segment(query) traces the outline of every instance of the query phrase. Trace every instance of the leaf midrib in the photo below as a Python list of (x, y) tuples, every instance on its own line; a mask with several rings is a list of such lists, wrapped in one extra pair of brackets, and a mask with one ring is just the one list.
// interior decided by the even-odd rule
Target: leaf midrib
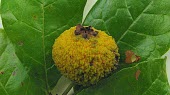
[(43, 23), (42, 32), (42, 40), (43, 44), (42, 42), (43, 54), (44, 63), (45, 75), (45, 82), (46, 84), (45, 83), (46, 87), (47, 93), (49, 93), (49, 87), (47, 75), (47, 68), (46, 64), (47, 66), (46, 59), (45, 52), (46, 54), (45, 47), (45, 34), (44, 36), (45, 28), (45, 3), (44, 5), (45, 1), (43, 1), (42, 5), (41, 3), (42, 7), (42, 12), (43, 10), (42, 17), (43, 15), (42, 20), (42, 25)]
[(124, 37), (130, 28), (139, 20), (142, 15), (150, 6), (153, 2), (152, 0), (145, 8), (144, 10), (143, 8), (143, 10), (138, 16), (130, 25), (127, 29), (121, 36), (117, 41), (117, 44), (119, 44), (120, 40)]

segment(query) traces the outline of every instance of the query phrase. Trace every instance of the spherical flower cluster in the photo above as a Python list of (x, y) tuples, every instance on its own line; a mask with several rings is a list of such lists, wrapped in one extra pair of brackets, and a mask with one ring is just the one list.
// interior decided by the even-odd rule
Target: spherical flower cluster
[[(102, 78), (106, 76), (116, 69), (116, 65), (118, 64), (119, 55), (118, 50), (118, 48), (112, 36), (107, 35), (104, 31), (97, 30), (92, 27), (91, 28), (92, 31), (97, 31), (95, 32), (95, 36), (88, 34), (89, 36), (86, 38), (79, 34), (80, 35), (75, 34), (77, 27), (75, 26), (76, 27), (71, 27), (70, 29), (63, 32), (55, 41), (53, 47), (52, 54), (55, 64), (61, 73), (68, 78), (73, 81), (79, 84), (84, 86), (88, 86), (96, 83)], [(84, 30), (86, 34), (86, 32), (88, 30)]]

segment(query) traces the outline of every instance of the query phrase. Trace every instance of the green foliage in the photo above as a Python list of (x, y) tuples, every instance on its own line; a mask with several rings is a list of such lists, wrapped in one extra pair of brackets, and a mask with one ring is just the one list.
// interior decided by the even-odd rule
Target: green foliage
[[(83, 24), (86, 25), (90, 25), (98, 29), (104, 30), (110, 35), (114, 37), (119, 47), (119, 51), (121, 55), (120, 64), (120, 68), (109, 77), (102, 80), (97, 84), (93, 86), (84, 89), (77, 94), (82, 95), (170, 95), (170, 91), (165, 69), (165, 59), (160, 58), (170, 47), (170, 0), (98, 0), (97, 2), (87, 16)], [(1, 7), (2, 19), (5, 32), (1, 29), (0, 34), (0, 95), (45, 95), (52, 89), (53, 89), (61, 75), (59, 73), (54, 65), (51, 54), (52, 46), (55, 39), (65, 30), (81, 22), (81, 21), (86, 0), (2, 0)], [(129, 65), (129, 64), (124, 63), (126, 50), (131, 50), (141, 57), (141, 60), (135, 63)]]
[[(167, 81), (167, 77), (165, 71), (166, 71), (165, 64), (165, 59), (161, 59), (161, 56), (169, 50), (170, 46), (170, 1), (168, 0), (110, 0), (99, 0), (92, 9), (89, 13), (85, 20), (84, 25), (91, 25), (97, 28), (105, 31), (114, 37), (118, 45), (120, 54), (121, 54), (121, 58), (120, 63), (121, 69), (106, 79), (103, 80), (96, 85), (88, 88), (79, 93), (79, 95), (86, 95), (88, 92), (88, 95), (147, 95), (169, 95), (170, 93), (169, 85)], [(125, 57), (125, 53), (127, 50), (131, 50), (141, 57), (141, 61), (128, 65), (124, 63)], [(139, 69), (140, 71), (138, 78), (136, 79), (137, 76), (135, 75), (138, 71)]]
[[(5, 73), (2, 75), (4, 76), (0, 75), (0, 82), (2, 82), (0, 85), (0, 94), (3, 95), (31, 95), (31, 94), (35, 95), (40, 94), (38, 95), (43, 95), (49, 92), (49, 90), (53, 88), (56, 84), (61, 75), (57, 70), (57, 69), (54, 65), (51, 52), (54, 41), (64, 30), (68, 29), (72, 26), (74, 26), (78, 23), (81, 23), (83, 12), (84, 7), (87, 0), (80, 0), (82, 1), (76, 0), (36, 0), (2, 0), (1, 5), (2, 3), (2, 19), (4, 28), (6, 32), (1, 38), (5, 37), (11, 42), (5, 43), (3, 40), (4, 46), (2, 46), (1, 54), (6, 55), (1, 57), (0, 65), (8, 65), (6, 66), (0, 66), (0, 72), (1, 70)], [(17, 69), (15, 68), (20, 68), (21, 76), (17, 78), (11, 79), (12, 73)], [(14, 67), (15, 64), (19, 64), (20, 67)], [(12, 49), (9, 48), (5, 45), (10, 45)], [(25, 88), (20, 86), (21, 82)], [(20, 72), (15, 71), (16, 75)], [(23, 72), (26, 75), (22, 75)], [(9, 68), (11, 70), (6, 70)], [(25, 70), (24, 72), (21, 70)], [(7, 52), (4, 51), (7, 50)], [(15, 84), (18, 83), (18, 85)], [(1, 39), (4, 40), (6, 39)]]
[[(115, 73), (108, 78), (105, 79), (101, 81), (96, 85), (88, 88), (81, 91), (78, 95), (87, 95), (88, 92), (88, 95), (169, 95), (170, 93), (169, 85), (167, 81), (165, 66), (165, 59), (152, 59), (154, 60), (145, 61), (141, 62), (136, 65), (132, 67), (126, 68), (121, 70), (116, 73)], [(140, 71), (139, 76), (136, 76), (136, 72), (137, 74), (139, 69)]]

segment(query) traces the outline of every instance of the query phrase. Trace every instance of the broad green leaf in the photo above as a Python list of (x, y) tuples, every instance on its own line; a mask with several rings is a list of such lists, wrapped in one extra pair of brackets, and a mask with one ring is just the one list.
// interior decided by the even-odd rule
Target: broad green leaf
[[(43, 95), (49, 92), (49, 90), (53, 88), (56, 84), (60, 76), (61, 76), (54, 64), (52, 58), (51, 52), (53, 43), (56, 38), (65, 30), (70, 28), (71, 26), (75, 26), (76, 24), (81, 23), (83, 12), (84, 7), (87, 0), (2, 0), (1, 4), (2, 18), (3, 25), (7, 35), (8, 39), (13, 46), (14, 51), (17, 59), (13, 58), (11, 54), (5, 55), (7, 56), (0, 59), (4, 60), (3, 64), (8, 64), (6, 63), (11, 62), (14, 60), (18, 60), (18, 64), (22, 64), (20, 68), (27, 70), (23, 72), (25, 75), (22, 81), (26, 80), (24, 83), (26, 87), (25, 89), (21, 88), (14, 89), (15, 83), (11, 83), (6, 86), (6, 81), (2, 81), (0, 89), (4, 89), (5, 93), (4, 95), (18, 95), (18, 93), (22, 95)], [(15, 70), (11, 69), (8, 74), (5, 71), (3, 78), (7, 79), (11, 76), (11, 72)], [(19, 83), (21, 79), (18, 77), (19, 79), (14, 81)], [(5, 66), (0, 66), (3, 69), (8, 68)], [(8, 57), (8, 61), (4, 61)], [(26, 93), (20, 92), (21, 90)], [(10, 78), (9, 81), (13, 81)], [(7, 51), (10, 53), (12, 52)], [(5, 50), (0, 50), (3, 51)]]
[[(38, 88), (43, 85), (38, 82), (40, 80), (34, 80), (29, 74), (28, 76), (29, 69), (22, 64), (15, 53), (15, 48), (14, 46), (9, 39), (4, 31), (5, 30), (0, 30), (0, 95), (30, 95), (34, 93), (38, 93), (42, 95), (45, 92)], [(38, 85), (40, 86), (37, 86)]]
[[(86, 89), (79, 93), (80, 95), (84, 94), (99, 95), (146, 95), (169, 95), (169, 84), (167, 83), (167, 79), (165, 71), (165, 64), (164, 60), (160, 59), (163, 54), (169, 50), (170, 46), (170, 0), (98, 0), (94, 7), (91, 10), (84, 21), (84, 25), (89, 25), (93, 26), (98, 29), (104, 30), (110, 35), (114, 37), (118, 45), (121, 56), (120, 61), (120, 67), (118, 71), (106, 79), (101, 81), (100, 83), (95, 86)], [(137, 62), (130, 65), (125, 63), (124, 64), (125, 56), (125, 52), (128, 50), (132, 50), (136, 54), (141, 57), (141, 60)], [(138, 69), (141, 71), (141, 75), (139, 76), (139, 80), (135, 80), (135, 73)]]
[[(109, 78), (103, 80), (96, 85), (88, 88), (79, 93), (78, 95), (170, 95), (170, 91), (169, 86), (167, 80), (165, 66), (165, 59), (152, 59), (154, 60), (145, 61), (141, 62), (136, 65), (135, 66), (123, 69), (109, 77)], [(137, 80), (136, 78), (136, 74), (138, 71), (139, 69), (140, 70), (140, 74), (139, 75)]]
[(170, 1), (168, 0), (117, 0), (99, 0), (92, 9), (88, 15), (85, 20), (84, 25), (91, 25), (97, 28), (105, 31), (109, 34), (114, 37), (119, 47), (119, 51), (121, 54), (122, 58), (124, 58), (125, 52), (127, 50), (132, 50), (142, 57), (142, 61), (149, 59), (161, 57), (170, 47)]

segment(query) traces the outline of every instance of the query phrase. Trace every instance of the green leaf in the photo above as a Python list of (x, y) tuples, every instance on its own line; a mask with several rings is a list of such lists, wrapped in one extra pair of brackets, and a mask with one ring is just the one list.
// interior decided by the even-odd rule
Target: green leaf
[[(36, 94), (43, 95), (50, 92), (48, 91), (53, 88), (56, 84), (61, 75), (57, 70), (52, 59), (51, 51), (54, 40), (65, 30), (70, 28), (71, 26), (75, 26), (76, 24), (81, 23), (83, 12), (84, 7), (87, 0), (9, 0), (2, 0), (1, 4), (2, 18), (4, 28), (6, 32), (5, 33), (9, 41), (12, 46), (13, 50), (7, 52), (7, 53), (3, 52), (6, 46), (3, 46), (2, 52), (7, 55), (5, 57), (1, 57), (2, 62), (0, 64), (7, 64), (8, 62), (12, 65), (13, 60), (17, 60), (16, 64), (21, 64), (20, 68), (26, 71), (24, 72), (21, 70), (21, 73), (24, 73), (23, 79), (19, 77), (23, 77), (21, 76), (18, 77), (18, 80), (9, 78), (16, 67), (6, 66), (0, 66), (1, 70), (5, 69), (5, 68), (9, 67), (12, 69), (5, 72), (3, 78), (9, 81), (14, 81), (6, 85), (6, 81), (1, 80), (1, 84), (0, 89), (4, 90), (1, 90), (6, 92), (1, 95), (19, 95), (17, 94), (24, 95), (38, 95)], [(19, 86), (17, 89), (11, 88), (16, 86), (18, 86), (14, 83), (24, 81), (25, 89)], [(13, 58), (11, 54), (13, 52), (16, 58)]]
[[(105, 31), (110, 35), (114, 37), (119, 47), (119, 51), (121, 55), (120, 63), (120, 67), (116, 73), (114, 73), (109, 77), (100, 81), (98, 84), (85, 89), (78, 93), (80, 95), (86, 94), (91, 95), (159, 95), (170, 95), (169, 83), (168, 85), (165, 69), (165, 59), (161, 59), (161, 57), (170, 47), (170, 0), (98, 0), (95, 5), (89, 13), (85, 20), (84, 25), (90, 25)], [(36, 94), (42, 95), (49, 94), (49, 92), (56, 84), (60, 76), (61, 76), (54, 65), (51, 55), (52, 44), (57, 37), (65, 30), (81, 22), (83, 10), (86, 0), (2, 0), (2, 19), (4, 28), (6, 32), (2, 31), (0, 33), (0, 83), (0, 95), (38, 95)], [(131, 50), (141, 57), (141, 61), (129, 65), (124, 63), (126, 50)]]
[[(166, 75), (165, 64), (165, 59), (154, 59), (152, 60), (141, 62), (136, 65), (135, 66), (123, 69), (109, 77), (109, 78), (103, 80), (96, 85), (88, 88), (79, 93), (78, 95), (87, 95), (88, 92), (88, 95), (169, 95), (170, 93), (169, 85), (168, 84)], [(139, 71), (137, 70), (140, 70), (140, 73), (137, 80), (135, 74)]]
[(122, 57), (123, 58), (124, 58), (125, 52), (127, 49), (132, 50), (142, 57), (142, 60), (145, 60), (155, 58), (160, 58), (170, 47), (170, 16), (170, 1), (168, 0), (144, 0), (146, 1), (140, 0), (109, 0), (103, 1), (99, 0), (92, 9), (88, 15), (85, 20), (84, 25), (91, 25), (97, 28), (105, 31), (109, 34), (114, 37), (119, 47), (119, 51)]
[[(118, 71), (106, 79), (103, 80), (95, 86), (90, 87), (86, 89), (79, 93), (80, 95), (84, 94), (97, 95), (104, 95), (102, 94), (111, 95), (166, 95), (170, 94), (169, 85), (167, 82), (167, 79), (165, 71), (165, 63), (163, 59), (160, 59), (162, 55), (166, 53), (170, 47), (170, 1), (168, 0), (98, 0), (87, 16), (84, 22), (84, 25), (89, 25), (93, 26), (98, 29), (105, 31), (110, 35), (114, 37), (118, 45), (120, 54), (121, 55), (120, 62), (120, 67)], [(124, 63), (125, 57), (125, 52), (128, 50), (132, 50), (136, 54), (141, 57), (141, 61), (131, 64), (131, 65)], [(138, 69), (141, 71), (141, 75), (139, 76), (139, 80), (135, 80), (135, 73)]]
[[(39, 80), (35, 80), (29, 75), (28, 74), (29, 71), (27, 67), (24, 66), (18, 58), (16, 54), (15, 53), (15, 48), (14, 46), (9, 39), (4, 31), (5, 30), (0, 30), (0, 95), (31, 95), (33, 93), (38, 93), (43, 95), (44, 91), (43, 93), (41, 89), (38, 88), (41, 86), (44, 86), (37, 81)], [(37, 86), (38, 84), (39, 86)]]

